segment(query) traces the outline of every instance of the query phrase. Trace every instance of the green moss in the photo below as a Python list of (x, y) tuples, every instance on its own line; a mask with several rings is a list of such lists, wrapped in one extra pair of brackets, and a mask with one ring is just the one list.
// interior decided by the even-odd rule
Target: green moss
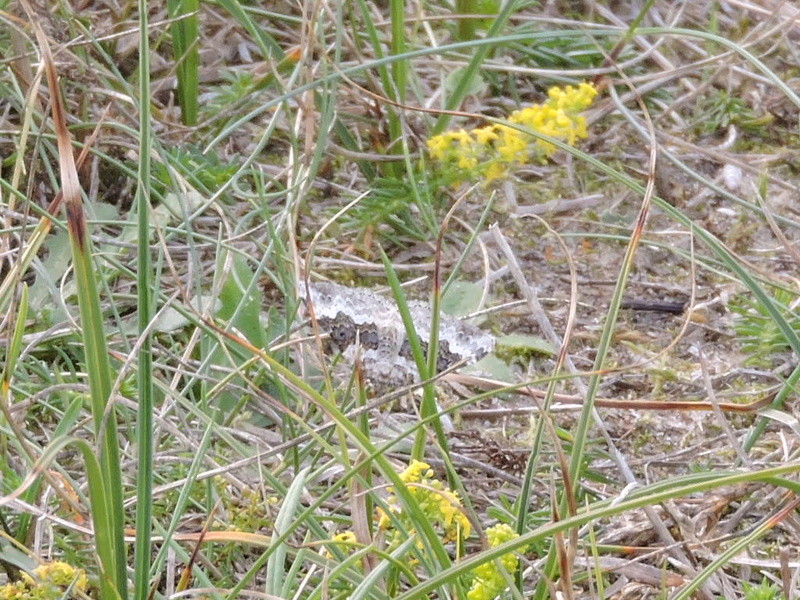
[[(84, 592), (88, 584), (86, 573), (81, 569), (77, 569), (64, 562), (58, 561), (44, 564), (33, 570), (31, 575), (23, 573), (20, 580), (0, 586), (0, 600), (60, 600), (76, 596), (75, 592)], [(64, 594), (67, 589), (73, 590), (73, 594)]]

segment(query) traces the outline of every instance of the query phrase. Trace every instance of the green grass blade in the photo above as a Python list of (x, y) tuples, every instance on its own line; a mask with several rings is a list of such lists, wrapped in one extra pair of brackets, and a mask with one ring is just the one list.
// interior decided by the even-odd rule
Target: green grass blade
[[(156, 282), (154, 277), (150, 252), (151, 145), (152, 139), (150, 101), (150, 75), (147, 0), (139, 0), (140, 51), (139, 56), (139, 159), (135, 205), (137, 213), (137, 327), (140, 338), (137, 379), (138, 402), (136, 423), (138, 468), (136, 472), (136, 539), (134, 547), (134, 597), (138, 600), (147, 600), (150, 594), (149, 576), (151, 561), (153, 463), (154, 457), (153, 425), (154, 401), (152, 338), (149, 328), (154, 312), (153, 299)], [(178, 72), (182, 112), (185, 124), (192, 124), (197, 117), (197, 14), (173, 24), (173, 36), (177, 51), (179, 38), (188, 45), (181, 47), (183, 55)], [(170, 10), (197, 11), (197, 0), (183, 0), (179, 8), (172, 3)]]
[[(431, 340), (423, 340), (428, 345), (428, 356), (423, 352), (421, 343), (405, 299), (405, 295), (390, 260), (381, 248), (381, 257), (387, 277), (404, 326), (414, 360), (421, 380), (425, 381), (430, 379), (435, 373), (435, 364), (436, 340), (433, 328), (439, 324), (434, 319), (432, 314), (431, 331)], [(423, 398), (420, 408), (420, 414), (423, 419), (436, 414), (435, 395), (434, 383), (426, 383), (423, 389)], [(412, 459), (423, 460), (427, 436), (425, 429), (421, 428), (417, 432), (411, 455)], [(441, 423), (438, 418), (434, 418), (432, 424), (438, 440), (443, 441), (445, 437)], [(431, 356), (435, 357), (429, 360)]]
[[(321, 395), (300, 377), (266, 353), (258, 352), (259, 356), (275, 375), (281, 378), (289, 386), (301, 392), (304, 396), (322, 409), (349, 438), (352, 444), (370, 460), (374, 460), (376, 467), (394, 488), (394, 493), (410, 515), (423, 543), (439, 570), (449, 566), (452, 562), (441, 539), (433, 529), (424, 512), (407, 488), (390, 462), (384, 455), (385, 451), (377, 448), (368, 437), (364, 436), (357, 423), (352, 422), (342, 411), (334, 399)], [(304, 512), (298, 519), (306, 517)], [(276, 544), (283, 540), (277, 539)]]
[[(107, 482), (102, 465), (97, 459), (91, 446), (82, 440), (71, 440), (79, 449), (83, 457), (87, 477), (98, 556), (116, 557), (119, 561), (119, 541), (115, 521), (118, 517), (115, 513), (117, 508), (110, 503), (108, 499), (113, 497), (112, 491), (107, 488), (114, 482)], [(115, 563), (116, 571), (112, 572), (101, 572), (101, 600), (120, 600), (127, 597), (127, 580), (120, 581), (118, 570), (119, 563)], [(122, 563), (123, 574), (126, 565)]]
[[(103, 477), (94, 479), (90, 486), (90, 495), (93, 499), (91, 508), (94, 518), (97, 511), (103, 512), (97, 520), (100, 528), (95, 532), (98, 537), (111, 540), (102, 553), (98, 542), (98, 557), (103, 571), (116, 595), (125, 600), (127, 594), (126, 549), (124, 539), (124, 517), (122, 484), (115, 405), (111, 402), (112, 378), (99, 292), (96, 279), (89, 231), (84, 212), (70, 134), (66, 125), (66, 114), (49, 45), (41, 29), (36, 27), (37, 39), (43, 55), (51, 98), (51, 107), (58, 145), (59, 165), (73, 264), (74, 278), (78, 299), (85, 363), (90, 391), (94, 429), (98, 444), (99, 461)], [(92, 490), (92, 485), (101, 485), (102, 489)]]
[(22, 342), (22, 337), (24, 333), (28, 310), (28, 286), (24, 283), (21, 290), (18, 309), (11, 338), (7, 344), (5, 354), (5, 364), (3, 365), (0, 397), (5, 404), (9, 398), (10, 384), (20, 354)]
[[(177, 64), (176, 72), (177, 80), (178, 103), (181, 109), (182, 120), (185, 125), (191, 126), (197, 123), (199, 108), (198, 98), (199, 92), (199, 43), (198, 20), (199, 0), (168, 0), (168, 11), (170, 18), (175, 20), (171, 25), (171, 31), (173, 47), (173, 56)], [(140, 23), (147, 20), (147, 15), (140, 16)], [(140, 65), (143, 60), (149, 63), (149, 57), (140, 58)], [(144, 52), (144, 46), (139, 46)], [(145, 98), (149, 98), (149, 92)], [(147, 79), (149, 82), (149, 71)]]
[[(113, 404), (109, 402), (112, 388), (111, 369), (105, 335), (104, 324), (88, 237), (75, 234), (74, 228), (70, 227), (70, 238), (81, 319), (86, 365), (89, 383), (95, 432), (101, 443), (99, 450), (104, 476), (108, 489), (101, 493), (94, 494), (93, 498), (102, 498), (109, 505), (92, 503), (92, 511), (101, 509), (108, 512), (111, 517), (99, 519), (100, 523), (108, 525), (112, 531), (107, 533), (113, 540), (113, 558), (107, 556), (105, 566), (117, 587), (117, 593), (124, 599), (127, 586), (126, 553), (123, 532), (124, 517), (122, 487), (117, 430), (116, 411)], [(83, 234), (87, 233), (84, 220)]]
[[(285, 496), (280, 511), (276, 520), (274, 533), (276, 537), (286, 533), (294, 519), (306, 481), (307, 470), (302, 470), (295, 478)], [(280, 543), (268, 561), (266, 579), (266, 593), (278, 596), (283, 592), (285, 569), (285, 561), (288, 549), (286, 543)]]

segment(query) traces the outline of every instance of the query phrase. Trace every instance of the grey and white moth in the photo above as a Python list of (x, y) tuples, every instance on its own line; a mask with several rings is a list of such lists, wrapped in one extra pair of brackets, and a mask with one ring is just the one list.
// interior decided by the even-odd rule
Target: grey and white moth
[[(302, 285), (297, 292), (306, 303), (311, 302), (321, 330), (329, 335), (330, 346), (348, 360), (353, 362), (358, 354), (368, 381), (378, 387), (405, 385), (420, 380), (398, 308), (392, 300), (366, 288), (352, 288), (328, 282), (310, 283), (310, 299)], [(468, 364), (478, 360), (493, 350), (495, 341), (492, 336), (469, 324), (447, 315), (441, 315), (439, 323), (439, 346), (437, 360), (437, 372), (443, 371), (461, 362)], [(425, 302), (410, 300), (408, 305), (417, 334), (425, 352), (430, 339), (431, 327), (431, 306)]]

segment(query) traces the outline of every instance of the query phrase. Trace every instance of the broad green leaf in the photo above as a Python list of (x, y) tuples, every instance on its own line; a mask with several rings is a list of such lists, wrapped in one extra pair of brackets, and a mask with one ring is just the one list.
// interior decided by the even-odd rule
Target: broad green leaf
[(443, 312), (450, 315), (459, 317), (473, 313), (481, 309), (484, 292), (484, 286), (478, 283), (463, 281), (454, 281), (448, 288), (442, 298), (441, 304), (441, 308)]
[(525, 354), (531, 354), (551, 356), (555, 353), (550, 343), (540, 337), (527, 334), (510, 334), (496, 338), (497, 347), (501, 353), (518, 355)]

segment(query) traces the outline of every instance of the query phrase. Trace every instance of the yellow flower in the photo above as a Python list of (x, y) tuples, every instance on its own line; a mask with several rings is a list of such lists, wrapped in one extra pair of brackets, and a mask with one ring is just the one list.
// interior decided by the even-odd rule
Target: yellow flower
[(471, 133), (477, 143), (484, 146), (488, 146), (500, 138), (499, 137), (495, 130), (497, 127), (493, 125), (485, 127), (473, 129)]
[(429, 152), (433, 158), (440, 160), (445, 159), (454, 152), (459, 152), (459, 149), (469, 146), (472, 141), (470, 135), (462, 129), (458, 131), (448, 132), (432, 137), (426, 142)]
[(344, 544), (356, 544), (356, 537), (354, 532), (348, 530), (335, 534), (331, 539), (335, 542), (340, 542)]
[(490, 547), (496, 547), (519, 536), (510, 525), (501, 523), (487, 529), (486, 536)]
[(377, 508), (376, 513), (378, 524), (379, 529), (386, 530), (390, 527), (391, 523), (391, 519), (386, 511), (381, 508)]
[(423, 480), (424, 477), (432, 478), (434, 473), (428, 464), (418, 460), (413, 460), (405, 470), (400, 475), (400, 479), (405, 483), (417, 483)]
[(484, 179), (488, 182), (501, 178), (507, 175), (509, 169), (505, 165), (498, 161), (494, 161), (488, 165), (484, 173)]
[[(462, 504), (457, 494), (445, 487), (443, 483), (434, 477), (434, 472), (427, 463), (414, 459), (409, 465), (399, 476), (410, 494), (415, 498), (421, 509), (432, 525), (440, 527), (443, 531), (442, 538), (445, 542), (468, 537), (471, 531), (470, 523), (461, 510)], [(392, 494), (388, 500), (391, 511), (402, 519), (406, 518), (396, 498)], [(391, 521), (385, 512), (379, 511), (379, 527), (386, 530), (390, 529)], [(409, 531), (413, 533), (413, 528), (409, 522)], [(388, 491), (393, 494), (392, 488)]]
[(428, 139), (426, 143), (428, 148), (429, 153), (434, 159), (441, 160), (445, 154), (450, 145), (449, 141), (445, 135), (438, 135)]
[(512, 163), (517, 160), (523, 158), (527, 148), (528, 142), (525, 138), (523, 133), (508, 126), (498, 126), (501, 133), (500, 141), (496, 146), (496, 150), (500, 160), (506, 163)]
[(590, 106), (594, 98), (598, 94), (596, 88), (591, 84), (583, 82), (576, 88), (568, 86), (563, 88), (557, 87), (553, 87), (548, 90), (548, 104), (566, 111), (576, 113), (581, 111)]
[[(467, 594), (467, 600), (493, 600), (501, 595), (506, 588), (506, 580), (502, 573), (494, 562), (486, 562), (472, 570), (473, 582)], [(519, 536), (508, 524), (499, 524), (487, 529), (486, 536), (490, 548), (496, 547)], [(509, 574), (513, 575), (518, 568), (519, 560), (516, 554), (512, 552), (500, 557), (499, 562), (503, 569)], [(524, 547), (519, 551), (524, 552)]]
[(477, 164), (477, 156), (467, 154), (463, 154), (459, 156), (457, 163), (459, 169), (466, 171), (473, 169)]
[(27, 585), (22, 581), (17, 581), (12, 583), (8, 583), (0, 587), (0, 600), (24, 600), (30, 596), (30, 591)]
[(23, 572), (20, 580), (0, 587), (0, 600), (59, 600), (63, 598), (65, 589), (74, 584), (74, 590), (85, 591), (88, 585), (88, 579), (85, 572), (81, 569), (77, 569), (64, 562), (56, 561), (51, 563), (44, 564), (32, 570), (32, 575)]
[[(510, 127), (501, 124), (472, 129), (469, 133), (463, 129), (435, 136), (426, 141), (430, 156), (441, 163), (442, 169), (455, 183), (478, 175), (489, 181), (505, 176), (513, 165), (546, 159), (556, 151), (556, 146)], [(545, 103), (529, 106), (513, 112), (508, 118), (510, 122), (573, 145), (579, 140), (587, 137), (586, 121), (578, 113), (590, 106), (597, 93), (596, 88), (587, 82), (577, 86), (553, 87), (548, 90), (548, 98)]]
[(463, 172), (470, 172), (478, 163), (478, 151), (479, 147), (469, 132), (463, 130), (449, 132), (430, 138), (427, 142), (428, 150), (432, 158)]
[[(338, 548), (343, 552), (348, 553), (353, 550), (353, 546), (357, 543), (355, 533), (348, 530), (336, 534), (331, 538), (331, 542), (335, 543)], [(328, 559), (333, 559), (334, 557), (330, 551), (326, 549), (324, 553)]]
[[(34, 576), (43, 584), (45, 583), (57, 586), (67, 587), (75, 581), (75, 587), (83, 592), (87, 588), (88, 580), (85, 571), (78, 569), (64, 562), (56, 561), (39, 566), (33, 570)], [(25, 574), (28, 579), (30, 577)]]

